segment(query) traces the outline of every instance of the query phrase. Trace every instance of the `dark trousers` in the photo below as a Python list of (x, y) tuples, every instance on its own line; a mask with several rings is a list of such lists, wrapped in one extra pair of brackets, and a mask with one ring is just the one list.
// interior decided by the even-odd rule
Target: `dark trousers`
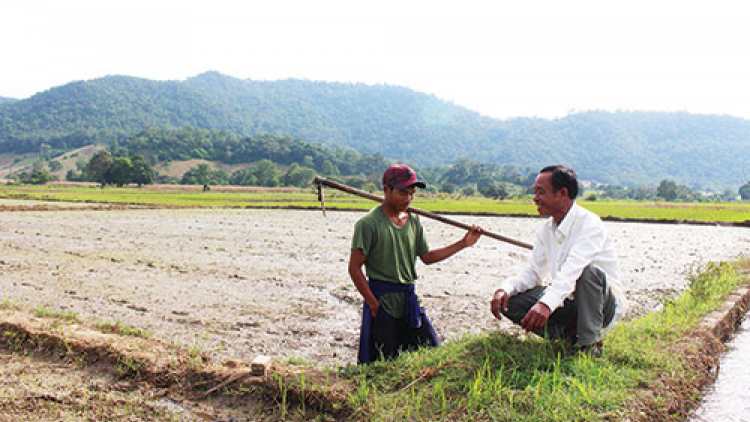
[[(594, 344), (602, 339), (601, 329), (609, 324), (614, 317), (616, 309), (616, 299), (612, 293), (606, 281), (606, 274), (597, 267), (589, 265), (584, 270), (577, 282), (573, 298), (566, 299), (561, 306), (551, 314), (546, 326), (535, 334), (552, 339), (570, 337), (574, 331), (577, 336), (576, 343), (583, 346)], [(508, 311), (502, 313), (515, 323), (519, 325), (528, 312), (541, 298), (547, 287), (539, 286), (515, 295), (510, 298), (508, 304)]]
[(382, 309), (378, 313), (377, 317), (372, 321), (371, 342), (371, 356), (374, 358), (394, 358), (403, 350), (412, 350), (422, 346), (427, 346), (434, 347), (440, 344), (437, 334), (431, 323), (429, 317), (424, 313), (421, 314), (421, 326), (418, 328), (409, 327), (405, 319), (395, 319)]

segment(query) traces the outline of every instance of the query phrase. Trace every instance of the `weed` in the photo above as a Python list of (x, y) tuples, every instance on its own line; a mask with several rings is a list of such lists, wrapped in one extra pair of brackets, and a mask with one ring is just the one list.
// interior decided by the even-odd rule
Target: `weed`
[(45, 318), (53, 318), (60, 319), (65, 321), (74, 322), (82, 322), (78, 315), (74, 312), (70, 311), (57, 311), (48, 309), (41, 305), (35, 310), (34, 314), (35, 316)]
[(293, 365), (306, 366), (312, 366), (313, 364), (312, 362), (308, 360), (301, 357), (294, 356), (287, 358), (286, 363)]
[(7, 300), (3, 300), (0, 304), (0, 309), (18, 310), (21, 309), (21, 305), (15, 302), (14, 302)]
[(120, 321), (113, 322), (100, 322), (96, 324), (98, 328), (104, 332), (112, 333), (122, 335), (138, 337), (145, 338), (150, 337), (153, 335), (146, 330), (131, 326), (125, 324)]
[(287, 407), (287, 400), (288, 388), (283, 382), (281, 375), (277, 374), (276, 375), (278, 382), (279, 388), (280, 404), (279, 404), (281, 416), (282, 420), (286, 417)]
[(118, 356), (116, 360), (115, 369), (121, 376), (138, 376), (142, 373), (143, 369), (147, 367), (148, 362), (144, 360), (128, 356)]
[(23, 349), (24, 345), (28, 338), (27, 334), (14, 331), (4, 331), (2, 335), (2, 341), (7, 345), (10, 350), (15, 351), (19, 351)]
[(195, 370), (203, 369), (206, 345), (211, 333), (205, 332), (202, 338), (200, 343), (193, 343), (188, 349), (188, 366)]

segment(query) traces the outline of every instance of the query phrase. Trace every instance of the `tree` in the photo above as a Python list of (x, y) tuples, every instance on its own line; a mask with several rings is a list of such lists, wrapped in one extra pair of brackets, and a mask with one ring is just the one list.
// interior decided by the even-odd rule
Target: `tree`
[(652, 200), (655, 195), (655, 190), (653, 187), (649, 187), (639, 186), (632, 193), (632, 198), (639, 201), (646, 200)]
[(131, 160), (126, 157), (115, 157), (112, 162), (112, 164), (107, 171), (105, 175), (105, 179), (106, 183), (113, 184), (119, 187), (121, 187), (131, 182), (133, 166)]
[(327, 160), (324, 160), (321, 166), (321, 172), (326, 176), (336, 176), (340, 174), (339, 171), (338, 167), (335, 166), (331, 161), (326, 159)]
[(257, 180), (253, 174), (251, 173), (249, 169), (240, 169), (233, 172), (229, 179), (229, 183), (233, 185), (241, 185), (250, 186), (257, 185)]
[(213, 182), (211, 167), (207, 164), (203, 163), (191, 168), (183, 174), (181, 184), (192, 184), (208, 186)]
[(48, 162), (48, 165), (51, 171), (59, 171), (61, 168), (62, 170), (62, 164), (57, 160), (52, 160)]
[(657, 197), (662, 198), (667, 201), (674, 201), (677, 196), (677, 184), (673, 180), (663, 179), (657, 188)]
[(440, 189), (440, 192), (451, 194), (452, 194), (456, 191), (457, 187), (455, 184), (448, 182), (444, 183), (443, 183)]
[(478, 183), (478, 190), (483, 196), (501, 200), (506, 199), (509, 195), (508, 191), (504, 183), (498, 182), (492, 182), (488, 183), (482, 183), (481, 186)]
[(723, 202), (731, 202), (736, 200), (737, 196), (737, 194), (730, 188), (725, 188), (723, 192), (722, 192), (720, 196), (720, 200)]
[(18, 175), (18, 179), (21, 183), (30, 184), (44, 184), (50, 181), (57, 180), (57, 177), (53, 175), (48, 169), (44, 168), (43, 169), (33, 170), (31, 174), (23, 172)]
[(472, 186), (466, 186), (461, 190), (462, 194), (466, 195), (467, 196), (471, 196), (475, 195), (476, 191), (474, 187)]
[(304, 187), (309, 186), (315, 175), (315, 171), (309, 168), (300, 166), (296, 163), (293, 163), (289, 168), (282, 178), (282, 183), (286, 186)]
[(89, 179), (99, 182), (103, 188), (106, 183), (106, 174), (113, 162), (113, 157), (108, 151), (104, 150), (96, 153), (89, 162), (85, 172)]
[(481, 177), (477, 182), (477, 191), (482, 195), (488, 197), (495, 197), (495, 182), (491, 178), (485, 177)]
[(132, 167), (131, 176), (131, 182), (137, 183), (139, 187), (145, 184), (152, 184), (155, 177), (153, 168), (150, 165), (141, 155), (137, 155), (131, 158)]
[(271, 161), (267, 159), (262, 159), (257, 165), (252, 174), (257, 178), (258, 186), (274, 187), (279, 185), (279, 178), (277, 166)]
[(742, 200), (750, 200), (750, 182), (748, 182), (739, 188), (739, 194)]
[(350, 177), (346, 179), (346, 184), (354, 188), (359, 189), (364, 189), (364, 187), (368, 182), (368, 181), (365, 177), (353, 176), (355, 177)]

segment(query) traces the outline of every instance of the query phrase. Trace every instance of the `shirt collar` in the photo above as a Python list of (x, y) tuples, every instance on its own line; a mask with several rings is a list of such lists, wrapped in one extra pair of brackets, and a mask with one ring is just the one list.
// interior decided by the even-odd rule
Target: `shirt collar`
[(572, 227), (578, 213), (578, 206), (574, 201), (571, 207), (561, 223), (554, 228), (555, 236), (561, 240), (569, 236)]

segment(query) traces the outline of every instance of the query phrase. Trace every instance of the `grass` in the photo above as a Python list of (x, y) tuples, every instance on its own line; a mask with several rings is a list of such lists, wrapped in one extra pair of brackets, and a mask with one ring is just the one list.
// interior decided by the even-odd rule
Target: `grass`
[(146, 330), (136, 327), (125, 324), (120, 321), (113, 322), (105, 321), (99, 321), (94, 325), (98, 328), (103, 332), (108, 333), (112, 333), (120, 335), (138, 337), (152, 337), (152, 333)]
[[(202, 207), (249, 208), (282, 207), (315, 209), (320, 207), (315, 189), (265, 189), (241, 187), (216, 187), (205, 193), (199, 186), (149, 186), (141, 188), (131, 187), (126, 188), (60, 185), (32, 186), (25, 185), (1, 185), (0, 198), (74, 202), (90, 202), (165, 207)], [(749, 222), (750, 203), (730, 203), (718, 204), (621, 201), (588, 201), (578, 200), (579, 204), (601, 216), (628, 219), (667, 220), (707, 222)], [(509, 200), (499, 201), (481, 197), (462, 197), (440, 194), (436, 195), (418, 195), (412, 205), (416, 207), (435, 212), (451, 213), (511, 215), (537, 215), (536, 209), (531, 200)], [(325, 201), (327, 209), (352, 209), (367, 210), (376, 205), (373, 201), (326, 188)]]
[(4, 309), (17, 310), (21, 308), (21, 304), (5, 299), (1, 301), (0, 302), (0, 310)]
[(70, 311), (56, 310), (51, 310), (41, 305), (35, 310), (34, 314), (35, 316), (45, 318), (50, 318), (57, 319), (69, 322), (80, 322), (81, 320), (79, 316), (74, 312)]
[[(545, 340), (535, 336), (517, 336), (502, 332), (464, 337), (440, 347), (402, 354), (398, 359), (378, 362), (365, 366), (350, 366), (337, 372), (352, 384), (347, 400), (354, 418), (378, 421), (405, 420), (446, 421), (632, 421), (635, 403), (666, 401), (659, 389), (659, 379), (665, 374), (677, 383), (694, 381), (698, 374), (678, 347), (686, 347), (680, 341), (705, 315), (718, 307), (724, 296), (741, 284), (748, 284), (747, 275), (735, 268), (750, 265), (747, 261), (739, 264), (708, 264), (702, 273), (693, 276), (688, 290), (678, 298), (666, 300), (662, 309), (635, 320), (620, 323), (607, 335), (604, 355), (600, 359), (577, 353), (564, 343)], [(323, 389), (308, 382), (306, 388), (310, 391)]]

